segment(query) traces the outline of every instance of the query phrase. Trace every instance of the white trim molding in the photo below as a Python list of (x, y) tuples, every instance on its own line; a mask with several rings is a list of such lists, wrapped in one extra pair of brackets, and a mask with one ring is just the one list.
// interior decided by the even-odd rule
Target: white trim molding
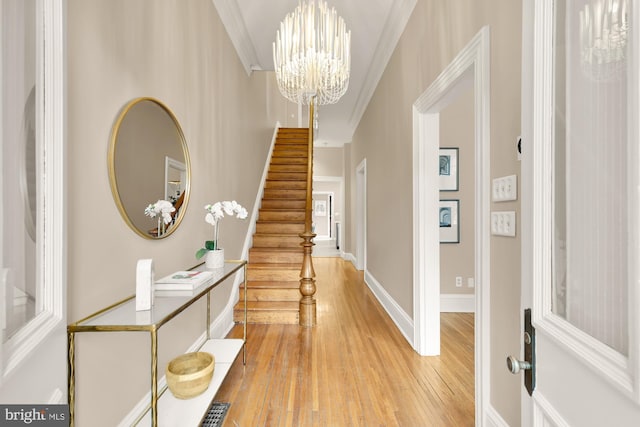
[(262, 199), (264, 194), (264, 189), (266, 182), (270, 164), (279, 129), (281, 125), (279, 121), (276, 121), (270, 147), (263, 169), (263, 172), (254, 203), (251, 217), (249, 221), (249, 227), (244, 242), (242, 252), (242, 259), (248, 259), (249, 250), (252, 244), (252, 238), (256, 228), (256, 224)]
[(255, 69), (260, 69), (258, 57), (253, 45), (236, 0), (212, 0), (215, 7), (235, 48), (239, 58), (242, 63), (248, 76)]
[(356, 188), (356, 210), (355, 227), (356, 231), (355, 250), (355, 263), (356, 269), (366, 271), (367, 267), (367, 160), (365, 157), (356, 168), (355, 176)]
[(380, 36), (378, 46), (376, 47), (374, 56), (366, 74), (365, 78), (349, 120), (349, 126), (354, 133), (376, 89), (391, 56), (393, 53), (397, 44), (416, 5), (417, 0), (400, 0), (394, 1), (385, 25)]
[(413, 321), (411, 318), (397, 303), (388, 293), (384, 288), (373, 276), (369, 271), (365, 270), (364, 277), (364, 281), (396, 325), (407, 341), (407, 342), (411, 344), (413, 331)]
[(475, 313), (475, 294), (440, 294), (440, 313), (450, 312), (471, 313)]
[(476, 285), (475, 382), (476, 420), (482, 420), (490, 401), (490, 222), (490, 35), (489, 26), (484, 26), (415, 102), (413, 108), (413, 216), (414, 240), (413, 244), (414, 278), (414, 348), (420, 355), (437, 355), (440, 351), (440, 306), (439, 237), (437, 222), (439, 191), (436, 185), (439, 142), (439, 113), (463, 91), (474, 90), (475, 187), (475, 269)]
[(342, 257), (345, 261), (351, 262), (355, 269), (356, 268), (357, 269), (356, 259), (354, 255), (352, 253), (348, 252), (343, 252)]

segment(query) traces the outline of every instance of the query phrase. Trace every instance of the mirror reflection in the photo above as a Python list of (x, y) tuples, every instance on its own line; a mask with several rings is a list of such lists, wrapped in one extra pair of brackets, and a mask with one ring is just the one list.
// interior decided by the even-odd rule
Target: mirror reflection
[[(109, 152), (109, 167), (110, 181), (113, 195), (120, 212), (127, 223), (136, 233), (143, 237), (153, 239), (163, 238), (173, 233), (181, 221), (188, 201), (190, 185), (190, 165), (187, 147), (180, 125), (175, 116), (169, 108), (157, 99), (145, 97), (135, 99), (127, 104), (120, 113), (113, 128)], [(170, 221), (165, 224), (160, 213), (152, 217), (144, 213), (146, 208), (163, 200), (170, 202), (176, 210), (171, 213)]]

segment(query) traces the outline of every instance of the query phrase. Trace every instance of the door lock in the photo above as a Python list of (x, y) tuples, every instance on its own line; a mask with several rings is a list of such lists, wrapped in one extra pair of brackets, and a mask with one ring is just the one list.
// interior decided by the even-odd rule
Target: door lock
[(508, 356), (506, 360), (508, 370), (514, 374), (524, 371), (525, 381), (525, 386), (530, 396), (535, 388), (535, 330), (532, 325), (531, 320), (531, 309), (526, 309), (524, 313), (524, 325), (525, 329), (523, 337), (524, 343), (524, 352), (525, 360), (521, 361), (512, 356)]

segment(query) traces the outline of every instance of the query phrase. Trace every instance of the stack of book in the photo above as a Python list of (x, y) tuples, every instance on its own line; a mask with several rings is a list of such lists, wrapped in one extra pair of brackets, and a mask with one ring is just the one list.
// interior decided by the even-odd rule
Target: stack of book
[(212, 271), (178, 271), (156, 281), (154, 285), (156, 296), (192, 296), (197, 288), (213, 283), (216, 279)]

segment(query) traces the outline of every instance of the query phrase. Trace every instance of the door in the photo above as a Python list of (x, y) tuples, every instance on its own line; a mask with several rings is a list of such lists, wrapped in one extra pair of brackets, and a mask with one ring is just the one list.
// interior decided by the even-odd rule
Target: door
[(366, 270), (366, 262), (367, 226), (366, 222), (367, 214), (367, 199), (366, 194), (367, 188), (366, 159), (363, 159), (356, 169), (356, 186), (357, 192), (356, 197), (355, 218), (356, 240), (355, 246), (356, 252), (356, 269), (361, 270)]
[[(65, 404), (67, 400), (66, 315), (65, 299), (66, 244), (64, 212), (65, 192), (63, 167), (65, 159), (63, 79), (64, 49), (63, 26), (64, 0), (0, 0), (0, 180), (0, 340), (0, 425), (5, 425), (2, 421), (21, 420), (22, 414), (47, 415), (47, 421), (64, 421), (64, 407), (54, 410), (51, 404)], [(37, 417), (28, 422), (42, 420)]]
[(317, 192), (313, 191), (313, 216), (312, 216), (314, 227), (314, 232), (316, 235), (315, 241), (322, 240), (329, 240), (333, 237), (332, 234), (333, 197), (333, 193), (319, 191)]
[(639, 157), (638, 62), (638, 3), (625, 0), (528, 0), (523, 2), (523, 135), (522, 194), (523, 246), (522, 309), (530, 307), (535, 331), (535, 388), (531, 396), (523, 389), (523, 426), (637, 426), (640, 419), (639, 269), (640, 265)]

